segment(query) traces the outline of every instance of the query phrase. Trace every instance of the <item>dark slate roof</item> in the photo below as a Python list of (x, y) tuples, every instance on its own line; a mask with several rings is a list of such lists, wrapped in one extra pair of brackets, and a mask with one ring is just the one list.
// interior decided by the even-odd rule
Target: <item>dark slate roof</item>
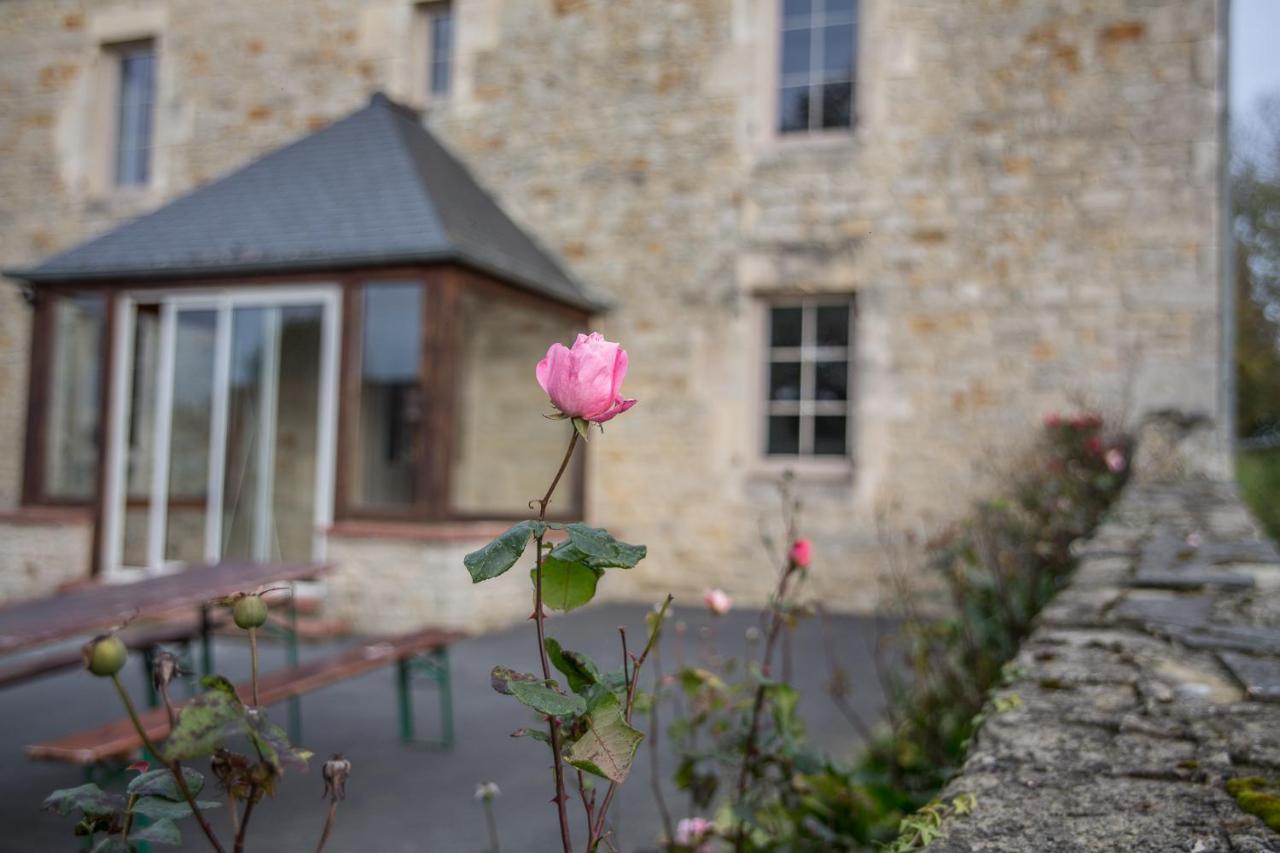
[(411, 111), (376, 93), (366, 107), (152, 212), (54, 256), (33, 268), (5, 271), (11, 277), (32, 282), (138, 281), (229, 274), (258, 274), (446, 261), (460, 262), (570, 305), (590, 310), (602, 307), (532, 238), (518, 227)]

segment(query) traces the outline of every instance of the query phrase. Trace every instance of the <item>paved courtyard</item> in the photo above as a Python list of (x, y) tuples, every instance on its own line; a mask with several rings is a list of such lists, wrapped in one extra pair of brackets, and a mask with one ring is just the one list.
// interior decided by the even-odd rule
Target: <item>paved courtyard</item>
[[(506, 734), (530, 722), (530, 714), (511, 698), (497, 695), (489, 686), (489, 670), (496, 662), (531, 671), (538, 665), (530, 625), (461, 642), (452, 652), (457, 744), (450, 752), (408, 748), (399, 742), (393, 669), (385, 669), (304, 697), (304, 743), (321, 760), (341, 750), (354, 765), (328, 851), (479, 853), (488, 849), (483, 814), (473, 795), (476, 783), (494, 780), (501, 786), (498, 816), (504, 851), (554, 851), (559, 846), (545, 746)], [(70, 820), (41, 813), (38, 806), (48, 791), (81, 783), (78, 769), (26, 761), (23, 745), (119, 717), (122, 713), (110, 685), (75, 671), (5, 690), (0, 701), (0, 785), (0, 851), (76, 850)], [(279, 797), (258, 807), (248, 849), (260, 851), (308, 851), (314, 849), (325, 813), (317, 761), (305, 775), (285, 777)], [(837, 755), (855, 751), (856, 735), (822, 690), (826, 674), (819, 624), (811, 619), (799, 628), (793, 650), (794, 681), (804, 694), (800, 708), (814, 742)], [(601, 605), (549, 620), (548, 633), (610, 667), (618, 665), (616, 626), (626, 625), (629, 638), (642, 638), (645, 608), (632, 605)], [(834, 617), (828, 625), (832, 645), (855, 685), (855, 707), (869, 721), (879, 713), (882, 697), (871, 660), (878, 628), (872, 618)], [(629, 851), (652, 850), (660, 820), (649, 789), (649, 754), (644, 747), (614, 811), (619, 819), (619, 849)], [(715, 639), (720, 653), (735, 653), (747, 627), (757, 623), (758, 613), (736, 612), (720, 620)], [(236, 679), (248, 676), (247, 646), (233, 638), (217, 643), (218, 670)], [(437, 705), (431, 687), (423, 687), (416, 698), (420, 735), (434, 732)], [(689, 626), (686, 644), (691, 656), (700, 645), (699, 632), (709, 619), (699, 608), (675, 611)], [(207, 848), (193, 821), (182, 823), (189, 851)], [(262, 664), (267, 671), (283, 663), (282, 649), (266, 646)], [(674, 669), (674, 631), (665, 641), (665, 672)], [(678, 817), (684, 814), (685, 802), (668, 785), (668, 800)], [(335, 644), (305, 646), (303, 657), (331, 653)], [(141, 677), (134, 663), (129, 683), (141, 700)], [(214, 812), (214, 826), (227, 837), (227, 816)], [(661, 769), (667, 778), (674, 764), (668, 754)], [(577, 810), (570, 813), (576, 828), (583, 820)], [(283, 706), (272, 717), (284, 722)]]

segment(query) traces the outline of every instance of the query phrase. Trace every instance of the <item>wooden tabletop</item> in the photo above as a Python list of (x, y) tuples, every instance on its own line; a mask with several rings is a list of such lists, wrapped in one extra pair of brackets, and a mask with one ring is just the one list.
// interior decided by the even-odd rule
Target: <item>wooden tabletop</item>
[(323, 564), (221, 563), (213, 566), (192, 566), (178, 573), (149, 577), (134, 582), (114, 584), (97, 584), (44, 598), (0, 606), (0, 654), (69, 638), (83, 637), (86, 641), (103, 629), (119, 624), (136, 615), (140, 617), (157, 616), (200, 605), (239, 592), (251, 592), (270, 585), (317, 578), (329, 568)]

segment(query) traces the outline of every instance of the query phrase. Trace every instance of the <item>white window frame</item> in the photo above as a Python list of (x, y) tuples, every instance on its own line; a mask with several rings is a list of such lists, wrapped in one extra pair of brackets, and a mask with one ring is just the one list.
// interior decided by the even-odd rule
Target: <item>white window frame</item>
[[(109, 183), (115, 190), (124, 192), (146, 190), (156, 183), (156, 152), (159, 85), (159, 67), (160, 55), (158, 41), (155, 37), (147, 36), (139, 38), (109, 43), (102, 46), (103, 52), (112, 65), (113, 72), (110, 76), (112, 86), (109, 153), (106, 162)], [(121, 162), (123, 134), (122, 120), (124, 107), (124, 63), (130, 55), (140, 52), (144, 47), (151, 57), (152, 67), (148, 108), (150, 114), (146, 146), (145, 180), (125, 182), (121, 180)]]
[[(795, 466), (847, 470), (854, 460), (855, 442), (855, 406), (856, 300), (852, 293), (825, 295), (798, 295), (780, 296), (763, 301), (761, 314), (760, 405), (755, 416), (759, 431), (757, 447), (760, 459), (768, 466)], [(848, 310), (847, 344), (842, 347), (818, 346), (816, 342), (816, 308), (840, 305)], [(842, 361), (847, 364), (846, 399), (842, 401), (814, 400), (816, 362)], [(814, 432), (814, 417), (822, 415), (844, 416), (846, 420), (845, 453), (839, 454), (813, 454)], [(801, 366), (801, 391), (799, 401), (776, 401), (771, 398), (771, 366), (775, 360), (799, 362)], [(768, 451), (769, 418), (774, 415), (800, 417), (799, 453), (794, 454), (775, 454)], [(802, 309), (802, 337), (800, 347), (774, 347), (771, 338), (772, 311), (777, 308), (798, 308)]]
[[(850, 82), (850, 125), (831, 127), (814, 126), (812, 104), (810, 108), (809, 128), (802, 130), (785, 131), (781, 128), (782, 106), (781, 91), (784, 87), (784, 76), (781, 68), (783, 39), (786, 28), (783, 13), (784, 0), (772, 0), (774, 7), (774, 26), (771, 33), (773, 44), (771, 73), (770, 78), (772, 107), (770, 111), (771, 133), (780, 139), (827, 137), (833, 136), (846, 138), (853, 134), (859, 123), (858, 107), (859, 101), (859, 63), (861, 54), (863, 5), (861, 0), (855, 0), (852, 22), (854, 40), (853, 49), (854, 65)], [(814, 19), (812, 11), (809, 25), (811, 38), (810, 51), (810, 64), (805, 76), (810, 92), (820, 90), (824, 84), (820, 81), (815, 82), (814, 63), (821, 64), (821, 34), (826, 18)]]
[[(325, 560), (328, 530), (333, 520), (333, 503), (341, 291), (337, 285), (319, 283), (300, 287), (238, 287), (207, 291), (160, 292), (136, 291), (123, 294), (116, 303), (116, 328), (121, 329), (113, 348), (103, 535), (101, 557), (106, 581), (128, 581), (147, 574), (165, 573), (185, 568), (165, 561), (164, 552), (168, 498), (168, 470), (177, 310), (216, 310), (214, 383), (206, 506), (204, 560), (215, 564), (221, 557), (222, 497), (227, 426), (232, 309), (254, 305), (277, 309), (292, 305), (320, 305), (322, 322), (317, 418), (315, 501), (313, 513), (312, 560)], [(161, 312), (155, 402), (146, 566), (124, 566), (123, 560), (127, 449), (132, 393), (132, 359), (137, 305), (159, 303)], [(264, 365), (264, 412), (274, 436), (276, 372)], [(264, 561), (270, 558), (265, 537), (254, 542), (255, 558)], [(260, 453), (274, 454), (274, 441), (260, 443)], [(258, 460), (269, 473), (275, 468), (270, 455)], [(270, 517), (256, 525), (262, 532), (270, 528)], [(257, 504), (269, 513), (270, 501)]]

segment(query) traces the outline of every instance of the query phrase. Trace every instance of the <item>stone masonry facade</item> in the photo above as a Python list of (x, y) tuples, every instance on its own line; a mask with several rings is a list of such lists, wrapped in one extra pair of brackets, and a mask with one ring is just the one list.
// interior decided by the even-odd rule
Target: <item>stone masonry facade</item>
[[(627, 392), (642, 402), (590, 448), (588, 517), (650, 547), (650, 560), (609, 587), (607, 595), (656, 597), (669, 589), (685, 599), (712, 583), (761, 600), (773, 574), (760, 546), (760, 530), (776, 526), (778, 466), (761, 455), (764, 306), (777, 293), (855, 293), (853, 447), (850, 464), (805, 469), (796, 481), (826, 600), (844, 610), (876, 607), (877, 517), (889, 510), (895, 526), (910, 528), (948, 519), (983, 482), (983, 460), (1077, 397), (1126, 418), (1169, 407), (1216, 417), (1219, 410), (1219, 128), (1223, 106), (1219, 0), (867, 0), (860, 3), (856, 129), (846, 134), (781, 139), (772, 133), (777, 0), (457, 0), (455, 88), (425, 119), (514, 217), (615, 309), (598, 318), (598, 328), (631, 351)], [(0, 19), (0, 256), (7, 267), (30, 263), (182, 193), (361, 106), (375, 89), (411, 101), (414, 69), (410, 0), (126, 1), (5, 0)], [(101, 45), (144, 34), (159, 40), (155, 180), (144, 192), (107, 191), (95, 179)], [(0, 287), (0, 511), (19, 503), (30, 315), (16, 286)], [(529, 429), (554, 429), (532, 410)]]
[(1079, 545), (1081, 563), (1070, 584), (1041, 614), (1038, 626), (1010, 667), (1010, 682), (992, 696), (993, 712), (981, 726), (960, 775), (949, 784), (947, 796), (969, 793), (977, 799), (973, 813), (947, 821), (947, 838), (927, 848), (934, 851), (1174, 851), (1259, 853), (1280, 850), (1280, 836), (1237, 805), (1226, 783), (1255, 776), (1275, 780), (1280, 761), (1280, 550), (1261, 537), (1232, 484), (1208, 477), (1141, 479), (1130, 487), (1091, 540)]

